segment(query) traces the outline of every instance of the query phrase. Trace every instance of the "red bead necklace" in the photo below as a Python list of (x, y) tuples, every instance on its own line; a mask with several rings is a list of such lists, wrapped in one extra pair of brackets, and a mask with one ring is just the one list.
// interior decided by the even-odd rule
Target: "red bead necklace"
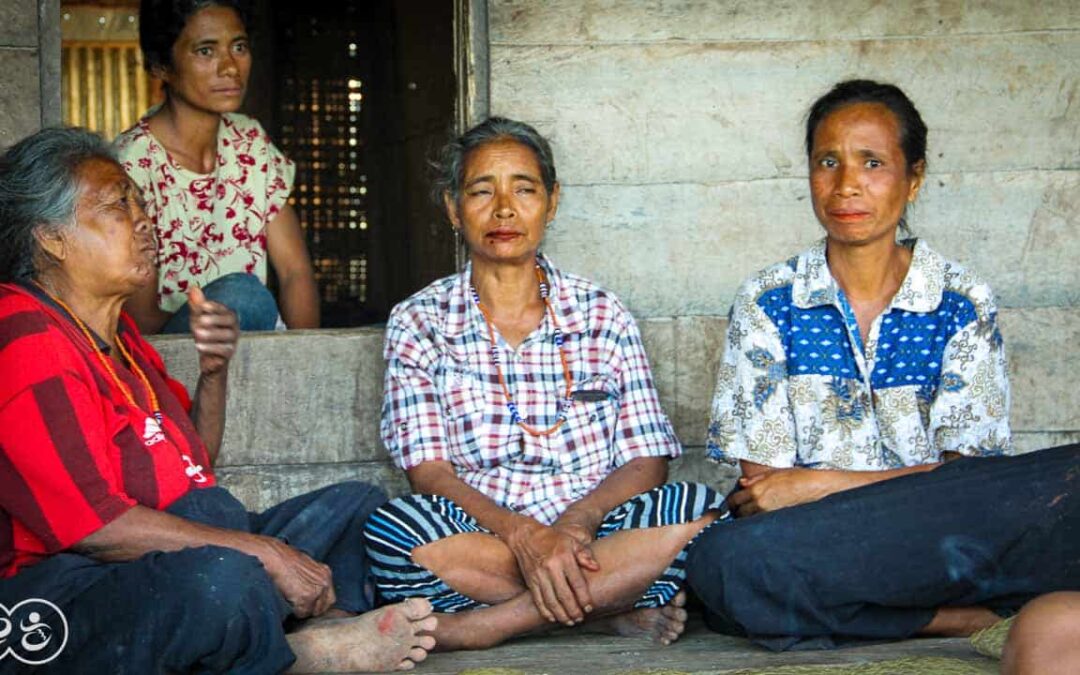
[(506, 405), (510, 413), (512, 421), (533, 437), (548, 436), (556, 432), (565, 422), (573, 386), (573, 378), (564, 346), (564, 338), (552, 305), (549, 298), (549, 288), (546, 275), (538, 264), (534, 269), (539, 282), (540, 295), (553, 326), (553, 341), (559, 352), (564, 378), (566, 384), (564, 398), (558, 405), (559, 413), (555, 424), (546, 429), (538, 429), (525, 423), (514, 400), (503, 373), (493, 324), (487, 311), (482, 304), (475, 286), (470, 283), (469, 289), (475, 304), (485, 320), (488, 331), (490, 350)]

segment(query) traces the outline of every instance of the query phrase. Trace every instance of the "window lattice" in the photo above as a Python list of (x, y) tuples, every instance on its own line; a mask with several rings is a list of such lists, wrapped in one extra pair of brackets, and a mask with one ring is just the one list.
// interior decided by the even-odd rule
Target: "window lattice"
[[(367, 300), (368, 266), (367, 252), (371, 225), (368, 218), (368, 187), (361, 161), (363, 137), (359, 127), (363, 101), (363, 84), (359, 77), (306, 77), (294, 75), (285, 79), (280, 146), (298, 167), (291, 200), (306, 231), (323, 305), (360, 306)], [(355, 58), (356, 43), (347, 43), (350, 57)]]

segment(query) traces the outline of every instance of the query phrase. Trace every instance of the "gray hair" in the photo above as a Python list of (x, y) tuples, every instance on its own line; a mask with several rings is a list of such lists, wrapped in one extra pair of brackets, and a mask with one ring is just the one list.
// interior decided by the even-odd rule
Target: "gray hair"
[(441, 210), (444, 206), (444, 194), (449, 194), (454, 203), (459, 203), (465, 171), (465, 165), (469, 152), (489, 143), (507, 140), (517, 142), (527, 147), (533, 152), (540, 167), (542, 181), (549, 195), (553, 190), (557, 180), (553, 156), (549, 143), (536, 129), (525, 123), (501, 117), (490, 117), (447, 143), (440, 152), (438, 160), (432, 163), (433, 174), (431, 198)]
[(39, 246), (35, 233), (58, 233), (74, 226), (76, 199), (79, 187), (78, 169), (87, 160), (95, 158), (117, 161), (113, 149), (99, 136), (82, 128), (47, 128), (27, 137), (8, 149), (0, 158), (0, 282), (23, 281), (33, 278), (49, 260)]

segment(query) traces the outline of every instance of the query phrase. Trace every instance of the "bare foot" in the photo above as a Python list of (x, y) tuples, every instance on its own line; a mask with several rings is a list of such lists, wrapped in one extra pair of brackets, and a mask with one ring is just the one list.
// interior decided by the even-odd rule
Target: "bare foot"
[(680, 591), (669, 604), (659, 608), (637, 609), (597, 620), (588, 624), (589, 630), (627, 637), (648, 637), (664, 645), (669, 645), (678, 639), (684, 631), (688, 615), (684, 607), (686, 603), (686, 592)]
[(420, 634), (435, 630), (437, 621), (427, 600), (415, 598), (352, 618), (328, 619), (310, 624), (303, 630), (285, 636), (297, 658), (289, 673), (299, 673), (408, 670), (427, 657), (427, 653), (436, 646), (433, 636)]
[(290, 632), (296, 632), (309, 629), (321, 623), (332, 620), (355, 617), (357, 614), (336, 608), (331, 608), (321, 615), (298, 621), (294, 624), (295, 628)]
[(977, 631), (990, 626), (1001, 620), (1000, 616), (983, 607), (975, 606), (971, 607), (943, 607), (938, 609), (933, 618), (919, 633), (927, 635), (935, 635), (947, 637), (969, 637)]

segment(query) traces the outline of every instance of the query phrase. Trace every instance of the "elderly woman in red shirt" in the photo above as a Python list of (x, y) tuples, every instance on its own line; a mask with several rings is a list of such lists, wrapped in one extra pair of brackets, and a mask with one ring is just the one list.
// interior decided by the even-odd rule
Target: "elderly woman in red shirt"
[[(25, 664), (52, 663), (65, 672), (212, 672), (255, 673), (401, 669), (423, 659), (434, 640), (419, 633), (436, 625), (427, 602), (420, 600), (358, 616), (372, 607), (362, 540), (362, 523), (384, 499), (380, 490), (360, 483), (341, 483), (288, 501), (264, 513), (252, 514), (215, 482), (213, 467), (223, 436), (228, 365), (239, 333), (234, 313), (192, 290), (190, 326), (199, 355), (200, 378), (193, 402), (167, 373), (162, 361), (121, 307), (134, 292), (154, 282), (154, 239), (137, 189), (100, 138), (77, 129), (46, 129), (18, 143), (0, 157), (0, 604), (13, 615), (0, 618), (0, 645)], [(304, 630), (286, 634), (284, 620), (312, 618)]]

